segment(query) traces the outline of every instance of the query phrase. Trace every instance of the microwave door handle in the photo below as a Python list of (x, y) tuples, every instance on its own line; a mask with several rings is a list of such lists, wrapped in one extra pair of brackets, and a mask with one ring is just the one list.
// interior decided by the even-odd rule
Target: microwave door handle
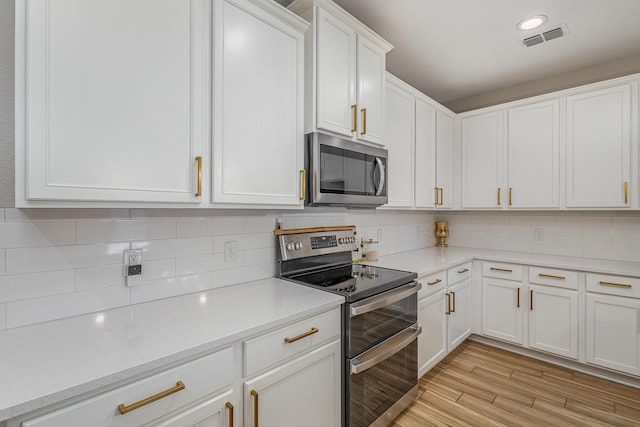
[(380, 179), (377, 187), (376, 196), (380, 196), (382, 193), (384, 187), (386, 171), (385, 170), (384, 165), (379, 157), (375, 158), (377, 166), (380, 170)]

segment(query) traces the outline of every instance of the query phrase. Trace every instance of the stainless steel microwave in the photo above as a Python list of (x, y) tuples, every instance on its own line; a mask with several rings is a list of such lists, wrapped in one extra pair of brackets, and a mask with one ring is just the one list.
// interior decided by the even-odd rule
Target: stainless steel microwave
[(340, 206), (366, 208), (373, 208), (387, 203), (388, 172), (387, 167), (388, 154), (387, 150), (316, 132), (306, 135), (305, 161), (308, 172), (306, 204), (313, 206)]

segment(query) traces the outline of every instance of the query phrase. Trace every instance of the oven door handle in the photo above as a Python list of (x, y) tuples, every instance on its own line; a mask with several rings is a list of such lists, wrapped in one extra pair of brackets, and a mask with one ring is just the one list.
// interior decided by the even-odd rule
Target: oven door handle
[(413, 281), (412, 283), (397, 288), (391, 291), (388, 291), (380, 295), (368, 298), (362, 301), (350, 305), (350, 317), (354, 317), (383, 307), (389, 305), (406, 298), (418, 292), (422, 287), (420, 283)]
[(359, 374), (391, 357), (403, 349), (419, 336), (422, 331), (422, 327), (415, 324), (361, 354), (350, 361), (350, 375)]

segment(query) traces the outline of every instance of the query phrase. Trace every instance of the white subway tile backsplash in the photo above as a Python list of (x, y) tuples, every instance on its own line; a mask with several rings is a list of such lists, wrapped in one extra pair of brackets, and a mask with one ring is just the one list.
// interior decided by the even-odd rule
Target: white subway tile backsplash
[(130, 304), (130, 297), (129, 288), (110, 287), (86, 291), (61, 294), (6, 303), (6, 318), (7, 328), (11, 328), (72, 316), (123, 306)]
[(160, 240), (140, 241), (131, 243), (132, 249), (143, 249), (143, 261), (148, 260), (161, 259), (173, 257), (199, 255), (213, 253), (213, 237), (195, 237), (193, 238), (183, 238)]
[(129, 243), (107, 243), (103, 244), (59, 246), (47, 248), (29, 248), (7, 249), (6, 254), (6, 274), (18, 274), (67, 269), (72, 268), (113, 264), (122, 262), (124, 250), (129, 248)]
[(211, 236), (225, 234), (238, 234), (244, 232), (244, 217), (230, 217), (226, 216), (218, 217), (215, 216), (211, 218), (177, 219), (177, 237), (194, 237)]
[(0, 249), (0, 275), (4, 275), (5, 273), (5, 255), (6, 251), (2, 249)]
[(176, 238), (176, 220), (170, 219), (166, 220), (128, 220), (106, 221), (79, 221), (77, 224), (77, 243), (95, 243), (119, 241), (163, 239), (172, 238)]
[(262, 215), (258, 216), (249, 216), (245, 217), (245, 233), (252, 233), (271, 232), (276, 229), (276, 218), (282, 218), (277, 215)]
[(263, 279), (275, 276), (275, 262), (269, 262), (271, 263), (260, 264), (238, 268), (219, 270), (214, 272), (214, 287), (217, 288), (241, 283), (251, 281)]
[(130, 214), (128, 209), (54, 209), (6, 209), (6, 221), (28, 221), (51, 220), (74, 220), (123, 219), (128, 219)]
[(4, 222), (0, 223), (0, 248), (7, 248), (31, 247), (46, 246), (51, 246), (71, 244), (75, 243), (76, 237), (76, 232), (75, 223), (71, 222), (47, 221), (39, 221), (37, 222)]
[[(180, 276), (205, 272), (214, 270), (216, 263), (216, 255), (219, 259), (219, 254), (208, 254), (204, 255), (200, 255), (187, 257), (177, 257), (175, 262), (176, 266), (176, 275)], [(242, 265), (242, 263), (238, 261), (240, 258), (239, 253), (236, 253), (236, 262), (231, 264), (235, 266)]]
[(213, 285), (213, 272), (206, 272), (206, 273), (183, 276), (145, 282), (139, 285), (131, 288), (131, 303), (135, 304), (163, 298), (212, 289)]
[(75, 279), (74, 270), (63, 270), (41, 273), (18, 275), (0, 276), (0, 302), (6, 302), (66, 293), (75, 291)]
[(5, 304), (1, 304), (0, 302), (0, 330), (2, 330), (6, 329), (6, 309)]
[(123, 265), (121, 264), (106, 265), (78, 268), (75, 271), (75, 281), (77, 290), (85, 290), (115, 286), (125, 286), (124, 272)]
[(238, 250), (264, 248), (275, 247), (275, 236), (271, 233), (253, 233), (251, 234), (225, 235), (213, 237), (214, 244), (213, 247), (213, 252), (223, 252), (225, 242), (232, 241), (237, 241)]
[(173, 277), (176, 276), (176, 262), (175, 258), (167, 258), (169, 259), (149, 260), (143, 260), (143, 266), (142, 277), (143, 281), (151, 280), (155, 280)]

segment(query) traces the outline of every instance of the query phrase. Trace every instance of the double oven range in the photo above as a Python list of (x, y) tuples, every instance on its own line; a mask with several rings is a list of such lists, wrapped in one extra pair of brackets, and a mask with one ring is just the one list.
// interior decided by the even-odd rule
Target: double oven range
[(416, 273), (352, 263), (352, 251), (358, 248), (353, 226), (290, 230), (276, 230), (278, 244), (277, 275), (286, 280), (344, 296), (346, 302), (342, 309), (343, 374), (342, 381), (344, 427), (386, 426), (418, 396), (417, 338), (422, 329), (417, 322), (417, 294), (421, 286), (416, 281)]

